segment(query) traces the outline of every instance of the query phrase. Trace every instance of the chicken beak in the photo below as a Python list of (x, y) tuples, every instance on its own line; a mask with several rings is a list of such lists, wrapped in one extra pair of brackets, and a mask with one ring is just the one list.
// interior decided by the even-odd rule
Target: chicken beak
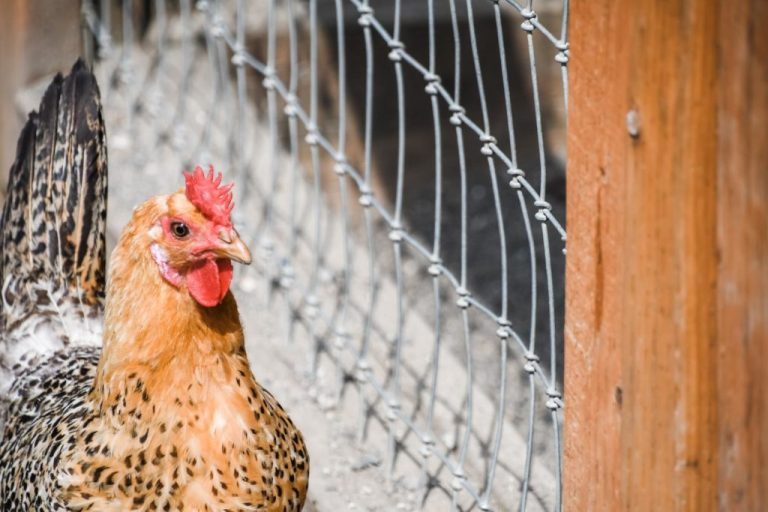
[(233, 229), (231, 230), (222, 230), (219, 234), (219, 243), (215, 251), (217, 256), (224, 257), (242, 264), (249, 265), (252, 260), (250, 251), (246, 245)]

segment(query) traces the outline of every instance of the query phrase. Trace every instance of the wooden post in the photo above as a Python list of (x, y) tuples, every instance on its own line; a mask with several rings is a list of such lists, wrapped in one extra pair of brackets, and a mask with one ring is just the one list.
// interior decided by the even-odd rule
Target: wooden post
[(768, 359), (768, 84), (768, 3), (758, 0), (724, 2), (688, 0), (578, 0), (572, 2), (568, 160), (568, 253), (566, 287), (566, 393), (564, 489), (566, 510), (768, 511), (768, 371), (763, 367)]
[(723, 2), (719, 15), (720, 83), (718, 90), (719, 149), (718, 160), (718, 243), (720, 258), (718, 289), (718, 398), (719, 406), (721, 511), (768, 510), (768, 334), (768, 30), (768, 1)]

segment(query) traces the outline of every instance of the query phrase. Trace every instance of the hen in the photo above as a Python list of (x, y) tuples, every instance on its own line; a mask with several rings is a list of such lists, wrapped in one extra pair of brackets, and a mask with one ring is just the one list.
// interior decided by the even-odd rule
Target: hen
[(57, 77), (47, 90), (37, 114), (32, 113), (20, 137), (0, 229), (2, 245), (0, 331), (0, 425), (4, 424), (0, 454), (0, 503), (3, 511), (62, 510), (213, 510), (301, 511), (308, 486), (308, 455), (301, 435), (274, 397), (256, 382), (249, 368), (237, 305), (229, 289), (233, 261), (248, 264), (252, 257), (231, 223), (232, 193), (211, 170), (206, 176), (200, 168), (185, 175), (187, 187), (174, 193), (151, 198), (136, 209), (111, 256), (109, 278), (105, 287), (105, 233), (107, 174), (105, 136), (96, 81), (80, 61), (67, 78)]

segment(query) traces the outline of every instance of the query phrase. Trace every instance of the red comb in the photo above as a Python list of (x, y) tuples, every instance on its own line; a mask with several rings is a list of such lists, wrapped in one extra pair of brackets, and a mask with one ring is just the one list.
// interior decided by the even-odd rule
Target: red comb
[(210, 220), (227, 227), (231, 227), (231, 212), (234, 207), (232, 189), (234, 184), (219, 186), (222, 180), (221, 172), (216, 177), (211, 164), (207, 177), (201, 167), (197, 166), (193, 172), (184, 172), (186, 187), (185, 194), (188, 200), (200, 210)]

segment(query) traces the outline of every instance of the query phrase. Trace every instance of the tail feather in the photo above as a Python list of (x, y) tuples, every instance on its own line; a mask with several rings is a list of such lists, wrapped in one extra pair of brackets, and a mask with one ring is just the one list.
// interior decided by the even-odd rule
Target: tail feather
[[(73, 342), (74, 330), (66, 326), (83, 322), (83, 318), (101, 314), (105, 289), (107, 165), (106, 137), (97, 82), (80, 59), (66, 78), (57, 75), (45, 93), (37, 113), (31, 113), (19, 139), (16, 158), (10, 170), (7, 196), (0, 226), (1, 261), (0, 340), (0, 370), (9, 370), (25, 352), (42, 353)], [(41, 342), (36, 345), (25, 338), (35, 339), (35, 330), (42, 324), (48, 325), (46, 338), (55, 337), (54, 343)]]

